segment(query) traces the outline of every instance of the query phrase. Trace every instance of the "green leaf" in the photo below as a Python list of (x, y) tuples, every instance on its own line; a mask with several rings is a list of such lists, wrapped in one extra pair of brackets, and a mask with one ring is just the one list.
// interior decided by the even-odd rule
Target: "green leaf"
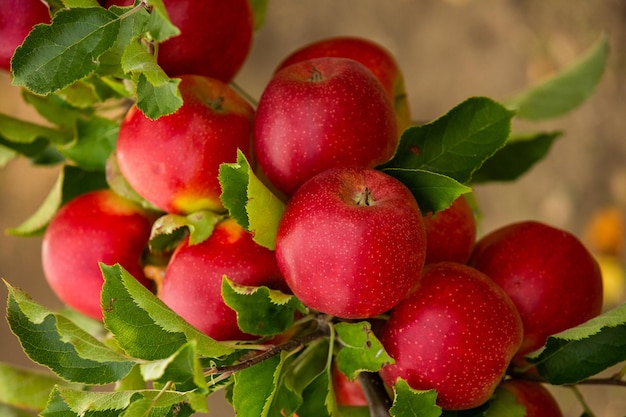
[(524, 406), (518, 402), (515, 394), (503, 388), (497, 387), (492, 398), (489, 402), (489, 407), (484, 414), (485, 417), (524, 417), (526, 414), (526, 410)]
[(430, 123), (409, 128), (403, 133), (395, 156), (380, 168), (384, 170), (388, 168), (418, 169), (448, 176), (463, 184), (468, 183), (471, 179), (473, 172), (479, 168), (485, 160), (490, 157), (505, 144), (510, 132), (511, 122), (514, 113), (491, 99), (482, 97), (472, 97), (460, 104), (438, 119)]
[(223, 219), (223, 216), (207, 210), (203, 210), (186, 215), (167, 214), (157, 219), (153, 226), (150, 241), (150, 248), (153, 253), (163, 253), (173, 250), (189, 232), (189, 244), (192, 245), (200, 243), (207, 239), (212, 233), (216, 224)]
[(309, 343), (301, 353), (297, 355), (289, 365), (285, 367), (284, 385), (292, 392), (298, 395), (301, 401), (305, 389), (321, 374), (328, 371), (328, 359), (330, 344), (328, 339), (319, 339), (319, 340)]
[(237, 322), (241, 330), (247, 333), (262, 336), (271, 336), (279, 334), (286, 330), (293, 324), (295, 312), (299, 311), (305, 314), (306, 308), (295, 296), (286, 294), (276, 290), (271, 290), (266, 287), (251, 287), (237, 284), (224, 277), (222, 284), (222, 295), (226, 304), (237, 312)]
[(64, 88), (89, 75), (97, 69), (99, 57), (114, 45), (120, 28), (120, 20), (117, 15), (101, 7), (77, 8), (59, 10), (54, 16), (51, 25), (36, 25), (15, 52), (10, 65), (14, 74), (13, 85), (24, 86), (35, 93), (45, 95)]
[[(34, 94), (23, 88), (22, 95), (24, 101), (34, 107), (38, 114), (50, 122), (63, 128), (69, 132), (75, 125), (75, 120), (79, 117), (93, 113), (93, 109), (80, 109), (73, 106), (56, 94), (51, 94), (44, 96)], [(71, 136), (67, 135), (64, 141), (57, 143), (70, 142)]]
[(339, 370), (351, 380), (355, 379), (361, 371), (378, 372), (384, 365), (394, 363), (394, 360), (385, 351), (382, 345), (372, 331), (370, 322), (364, 321), (363, 322), (351, 323), (342, 322), (335, 325), (338, 341), (341, 346), (336, 359)]
[(327, 417), (334, 416), (338, 414), (337, 404), (335, 399), (331, 381), (330, 370), (328, 369), (316, 377), (306, 388), (303, 393), (303, 404), (298, 410), (298, 417)]
[(167, 83), (170, 79), (157, 63), (155, 56), (148, 51), (140, 38), (136, 38), (129, 44), (125, 50), (121, 60), (122, 68), (125, 73), (142, 73), (150, 83), (157, 86)]
[(391, 417), (437, 417), (441, 415), (442, 411), (440, 407), (436, 405), (436, 400), (437, 394), (435, 390), (423, 391), (413, 390), (403, 379), (398, 379), (394, 386), (394, 400), (390, 411)]
[(231, 216), (245, 229), (252, 233), (254, 241), (260, 245), (273, 250), (275, 249), (275, 240), (279, 222), (285, 207), (284, 203), (254, 174), (244, 154), (238, 149), (237, 163), (225, 163), (220, 166), (219, 178), (222, 189), (221, 200)]
[(122, 378), (129, 373), (134, 363), (128, 358), (113, 351), (62, 315), (53, 313), (35, 302), (25, 293), (13, 287), (6, 283), (9, 290), (7, 317), (12, 331), (19, 339), (24, 351), (33, 361), (49, 368), (63, 379), (73, 382), (94, 385), (112, 383)]
[(599, 82), (604, 72), (609, 54), (608, 36), (604, 33), (589, 50), (575, 63), (542, 83), (532, 87), (507, 101), (506, 105), (516, 111), (518, 117), (531, 120), (539, 120), (553, 118), (566, 114), (577, 107), (591, 95)]
[(234, 382), (232, 403), (238, 417), (260, 417), (269, 416), (265, 408), (266, 403), (270, 402), (277, 387), (276, 381), (282, 368), (282, 364), (286, 356), (286, 352), (281, 352), (281, 355), (274, 356), (251, 367), (238, 372), (233, 375)]
[(563, 133), (559, 132), (542, 132), (538, 133), (512, 136), (504, 147), (498, 150), (492, 157), (485, 161), (481, 167), (472, 175), (472, 184), (498, 181), (513, 181), (519, 178), (538, 162), (542, 160), (548, 153), (553, 143)]
[[(166, 416), (171, 409), (186, 401), (188, 397), (187, 393), (167, 390), (163, 391), (153, 390), (109, 392), (92, 392), (75, 390), (62, 387), (57, 387), (53, 393), (47, 408), (41, 415), (45, 417), (72, 416), (106, 416), (117, 417), (122, 415), (131, 416)], [(135, 402), (139, 402), (138, 406), (132, 408), (136, 413), (130, 413), (122, 414), (122, 411), (130, 409)], [(145, 413), (137, 413), (141, 411)]]
[(112, 333), (122, 349), (134, 357), (149, 360), (164, 359), (174, 354), (184, 345), (191, 340), (195, 340), (197, 344), (197, 351), (200, 355), (217, 358), (233, 352), (233, 348), (219, 343), (200, 332), (177, 315), (119, 265), (109, 266), (101, 265), (105, 281), (101, 296), (105, 327)]
[(180, 79), (173, 79), (161, 84), (152, 84), (142, 72), (138, 78), (136, 94), (137, 96), (137, 107), (149, 118), (153, 120), (165, 115), (172, 114), (182, 106), (183, 102), (178, 86), (180, 83)]
[(23, 236), (34, 236), (43, 233), (47, 225), (61, 206), (79, 195), (92, 190), (108, 188), (102, 172), (96, 172), (86, 171), (74, 166), (66, 165), (60, 173), (53, 187), (38, 210), (20, 225), (14, 228), (7, 230), (8, 234)]
[(13, 144), (21, 144), (23, 145), (35, 143), (38, 139), (43, 140), (47, 143), (51, 143), (57, 145), (61, 145), (69, 142), (71, 138), (67, 133), (51, 128), (26, 121), (21, 120), (0, 114), (0, 137), (6, 146)]
[(470, 187), (462, 184), (454, 179), (441, 174), (431, 172), (418, 169), (384, 168), (383, 172), (396, 178), (407, 186), (417, 201), (421, 211), (425, 215), (430, 212), (435, 213), (445, 209), (451, 205), (453, 201), (461, 195), (473, 191)]
[(19, 155), (16, 151), (0, 144), (0, 168), (4, 167), (9, 162), (17, 158)]
[(89, 119), (81, 118), (76, 119), (75, 132), (75, 136), (73, 141), (59, 148), (64, 155), (82, 168), (89, 170), (96, 170), (105, 171), (107, 159), (115, 148), (119, 127), (118, 123), (106, 118), (97, 116), (93, 116)]
[[(7, 404), (18, 408), (39, 411), (44, 409), (48, 400), (49, 394), (56, 385), (67, 383), (54, 375), (37, 370), (17, 367), (13, 365), (0, 362), (0, 399), (0, 403)], [(7, 414), (0, 414), (4, 416)]]
[(254, 18), (254, 30), (257, 31), (264, 25), (269, 0), (250, 0), (250, 3), (253, 10)]
[(626, 303), (617, 307), (580, 325), (549, 337), (544, 348), (529, 357), (529, 361), (535, 364), (540, 375), (549, 382), (556, 385), (573, 384), (592, 376), (616, 364), (626, 360)]
[(196, 389), (204, 393), (208, 393), (207, 383), (196, 351), (196, 342), (193, 340), (182, 346), (179, 350), (169, 357), (164, 359), (144, 363), (140, 365), (141, 373), (145, 381), (155, 381), (163, 383), (170, 381), (175, 382), (178, 390), (188, 391)]

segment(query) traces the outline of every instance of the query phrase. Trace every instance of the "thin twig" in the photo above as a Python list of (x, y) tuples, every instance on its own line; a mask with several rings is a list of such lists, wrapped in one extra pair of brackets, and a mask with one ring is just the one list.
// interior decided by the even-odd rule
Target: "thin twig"
[(274, 346), (268, 350), (258, 355), (239, 363), (232, 365), (210, 367), (205, 370), (204, 375), (206, 376), (226, 373), (231, 374), (248, 368), (264, 361), (285, 351), (297, 349), (301, 349), (303, 346), (312, 341), (324, 337), (329, 336), (330, 332), (329, 323), (321, 318), (317, 320), (317, 328), (311, 332), (299, 337), (287, 341), (281, 344)]

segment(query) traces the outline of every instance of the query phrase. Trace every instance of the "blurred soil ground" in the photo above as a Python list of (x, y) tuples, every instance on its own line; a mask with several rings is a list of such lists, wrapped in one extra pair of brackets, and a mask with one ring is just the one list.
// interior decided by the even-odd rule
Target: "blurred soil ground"
[[(615, 285), (609, 295), (613, 303), (623, 299), (622, 277), (624, 262), (624, 218), (626, 208), (626, 0), (392, 0), (318, 0), (314, 2), (270, 0), (266, 24), (257, 35), (253, 49), (236, 82), (253, 96), (258, 97), (279, 61), (297, 47), (320, 38), (337, 35), (354, 35), (367, 37), (384, 45), (396, 56), (403, 70), (414, 120), (429, 121), (440, 116), (470, 96), (486, 96), (499, 100), (510, 96), (573, 62), (605, 32), (609, 35), (611, 47), (608, 69), (594, 96), (571, 114), (548, 123), (513, 125), (516, 130), (563, 130), (566, 134), (557, 141), (547, 159), (515, 183), (485, 185), (474, 188), (482, 213), (481, 234), (510, 222), (526, 219), (540, 220), (571, 231), (586, 240), (606, 261)], [(18, 225), (38, 207), (55, 181), (59, 169), (34, 167), (19, 159), (0, 170), (0, 226), (2, 230)], [(61, 306), (44, 283), (40, 263), (40, 239), (1, 235), (0, 240), (0, 276), (31, 294), (36, 300), (51, 308)], [(584, 386), (581, 391), (599, 417), (626, 416), (626, 389)], [(19, 89), (11, 86), (8, 73), (0, 75), (0, 112), (17, 117), (37, 120), (30, 109), (21, 104)], [(3, 319), (0, 323), (0, 360), (31, 366)], [(583, 411), (568, 388), (554, 388), (567, 417), (579, 416)], [(229, 415), (218, 400), (212, 407), (216, 415)], [(6, 288), (0, 284), (0, 300), (6, 305)], [(590, 223), (595, 225), (593, 239), (587, 231)]]

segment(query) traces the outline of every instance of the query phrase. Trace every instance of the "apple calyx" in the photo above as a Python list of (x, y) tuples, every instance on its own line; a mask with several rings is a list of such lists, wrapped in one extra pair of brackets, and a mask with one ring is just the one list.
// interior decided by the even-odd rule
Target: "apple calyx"
[(356, 194), (354, 201), (357, 206), (372, 206), (375, 202), (375, 201), (372, 196), (372, 192), (370, 191), (369, 187), (366, 186), (364, 189)]

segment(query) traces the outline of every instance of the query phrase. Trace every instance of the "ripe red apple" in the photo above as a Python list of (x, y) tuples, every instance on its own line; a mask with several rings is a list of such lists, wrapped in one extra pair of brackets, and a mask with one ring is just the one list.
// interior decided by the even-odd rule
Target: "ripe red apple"
[(548, 336), (583, 323), (599, 314), (602, 307), (602, 279), (599, 267), (594, 258), (577, 238), (569, 232), (535, 221), (524, 221), (504, 226), (481, 238), (476, 244), (469, 263), (487, 275), (507, 292), (519, 310), (524, 324), (524, 340), (514, 362), (516, 366), (525, 366), (524, 356), (544, 345)]
[(363, 38), (350, 36), (337, 36), (319, 40), (305, 45), (289, 54), (277, 67), (277, 71), (292, 64), (311, 59), (323, 57), (340, 57), (352, 59), (361, 63), (370, 70), (381, 83), (392, 102), (395, 110), (399, 134), (409, 127), (412, 123), (408, 100), (405, 88), (404, 79), (400, 66), (393, 55), (383, 46), (371, 40)]
[(252, 122), (254, 111), (246, 101), (226, 84), (218, 80), (199, 76), (181, 76), (180, 90), (185, 103), (174, 113), (152, 121), (136, 108), (132, 107), (121, 124), (116, 151), (120, 171), (137, 193), (157, 207), (167, 212), (182, 214), (204, 209), (218, 211), (224, 211), (220, 198), (221, 190), (218, 177), (220, 163), (235, 162), (238, 148), (246, 155), (250, 154)]
[(368, 406), (368, 403), (362, 388), (358, 380), (351, 380), (337, 368), (336, 363), (333, 363), (332, 372), (332, 383), (336, 401), (338, 406)]
[(257, 156), (259, 166), (270, 182), (289, 197), (308, 179), (326, 169), (343, 166), (360, 166), (372, 168), (390, 159), (396, 151), (399, 139), (392, 105), (380, 83), (365, 66), (355, 61), (345, 58), (333, 58), (327, 57), (304, 61), (286, 67), (274, 74), (261, 95), (257, 109), (254, 126), (254, 151)]
[[(180, 35), (171, 38), (160, 44), (158, 48), (157, 62), (171, 78), (186, 74), (195, 74), (218, 79), (224, 82), (230, 82), (243, 66), (251, 48), (254, 29), (254, 16), (249, 0), (162, 0), (171, 21), (181, 31)], [(133, 4), (133, 0), (109, 0), (104, 4), (107, 8), (113, 5), (128, 6)]]
[(222, 279), (224, 275), (234, 282), (242, 285), (259, 286), (267, 286), (274, 289), (282, 289), (285, 285), (277, 265), (274, 252), (255, 243), (249, 233), (239, 226), (235, 220), (229, 218), (219, 223), (209, 238), (199, 244), (189, 245), (186, 239), (174, 252), (167, 266), (161, 287), (158, 292), (159, 298), (173, 310), (198, 329), (216, 340), (248, 340), (256, 337), (244, 333), (238, 328), (236, 313), (224, 303), (221, 293)]
[(0, 68), (10, 71), (10, 61), (16, 48), (20, 45), (31, 30), (34, 25), (41, 23), (50, 23), (50, 16), (48, 8), (45, 3), (40, 0), (1, 0), (0, 5)]
[(155, 215), (109, 190), (100, 190), (83, 194), (71, 200), (60, 209), (47, 227), (42, 244), (42, 258), (44, 275), (53, 291), (65, 304), (86, 315), (96, 319), (102, 319), (100, 296), (103, 283), (102, 273), (99, 267), (99, 261), (109, 265), (118, 263), (143, 284), (149, 286), (150, 282), (143, 273), (141, 259), (148, 242)]
[(466, 263), (470, 256), (475, 243), (477, 226), (475, 216), (472, 209), (465, 197), (461, 195), (447, 208), (435, 214), (429, 213), (425, 216), (424, 220), (427, 236), (427, 248), (426, 263), (431, 263), (443, 261), (451, 261), (461, 263)]
[(525, 417), (563, 417), (563, 414), (556, 400), (547, 388), (539, 383), (531, 381), (516, 379), (510, 379), (501, 383), (498, 389), (506, 390), (513, 394), (519, 404), (525, 407), (526, 412)]
[(518, 312), (507, 294), (484, 274), (466, 265), (452, 262), (442, 262), (425, 265), (419, 284), (413, 292), (392, 310), (389, 321), (384, 325), (380, 340), (388, 354), (395, 359), (395, 363), (382, 368), (380, 374), (387, 385), (393, 385), (398, 378), (403, 378), (413, 389), (422, 390), (434, 389), (438, 391), (437, 404), (445, 410), (458, 410), (474, 408), (486, 402), (491, 396), (504, 375), (509, 363), (522, 341), (522, 323)]
[(280, 269), (293, 293), (305, 304), (314, 310), (344, 318), (369, 318), (385, 312), (399, 302), (417, 282), (424, 263), (426, 238), (419, 207), (411, 193), (401, 182), (377, 170), (366, 168), (345, 167), (327, 170), (315, 176), (304, 184), (289, 201), (279, 224), (276, 242), (276, 255)]

